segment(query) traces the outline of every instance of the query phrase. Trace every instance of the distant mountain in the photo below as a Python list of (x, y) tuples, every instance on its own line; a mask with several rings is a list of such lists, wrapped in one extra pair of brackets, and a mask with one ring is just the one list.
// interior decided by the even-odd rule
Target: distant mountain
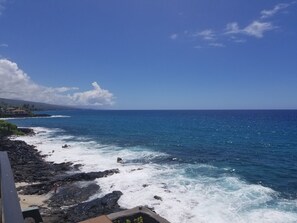
[(52, 110), (69, 109), (74, 109), (74, 107), (67, 106), (55, 105), (43, 103), (27, 101), (22, 100), (10, 99), (0, 98), (0, 105), (3, 104), (9, 105), (12, 106), (21, 106), (25, 104), (29, 104), (31, 106), (33, 105), (35, 110)]

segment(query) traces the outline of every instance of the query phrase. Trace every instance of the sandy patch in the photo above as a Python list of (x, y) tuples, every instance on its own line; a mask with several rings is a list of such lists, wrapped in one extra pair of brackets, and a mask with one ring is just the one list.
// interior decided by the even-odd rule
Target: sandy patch
[(20, 202), (21, 208), (22, 209), (26, 209), (33, 206), (43, 207), (47, 207), (48, 206), (44, 203), (49, 197), (45, 195), (19, 195)]
[[(51, 195), (50, 194), (46, 195), (26, 195), (18, 194), (19, 199), (20, 201), (21, 209), (26, 209), (34, 206), (43, 207), (47, 207), (47, 204), (44, 202), (49, 199)], [(16, 187), (25, 186), (30, 184), (31, 183), (19, 182), (21, 183), (16, 183)]]

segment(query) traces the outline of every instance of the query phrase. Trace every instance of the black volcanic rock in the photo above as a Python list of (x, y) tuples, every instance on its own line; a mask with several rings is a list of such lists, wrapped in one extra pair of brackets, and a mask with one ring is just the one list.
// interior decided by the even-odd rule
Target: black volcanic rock
[(18, 127), (17, 130), (18, 130), (25, 134), (26, 135), (34, 135), (35, 133), (33, 129), (28, 128), (24, 128)]
[(96, 178), (100, 178), (109, 176), (115, 173), (119, 173), (119, 169), (111, 169), (113, 170), (108, 170), (96, 172), (82, 173), (78, 173), (70, 175), (66, 175), (58, 177), (52, 178), (47, 182), (46, 182), (35, 184), (20, 187), (17, 189), (22, 190), (19, 192), (26, 195), (35, 194), (39, 194), (37, 195), (45, 194), (49, 192), (54, 190), (56, 186), (60, 187), (66, 185), (67, 185), (73, 182), (82, 181), (92, 181), (96, 179)]
[(116, 173), (119, 173), (119, 170), (117, 169), (110, 169), (112, 170), (108, 170), (96, 172), (83, 173), (85, 172), (79, 173), (78, 173), (70, 175), (64, 176), (54, 179), (54, 181), (65, 182), (82, 181), (91, 181), (97, 179), (95, 178), (99, 178), (106, 177), (112, 175)]
[(97, 184), (93, 183), (92, 183), (84, 187), (80, 187), (76, 185), (68, 185), (60, 189), (58, 193), (54, 194), (49, 200), (49, 206), (52, 207), (57, 207), (74, 205), (82, 202), (87, 200), (90, 197), (98, 192), (100, 188)]
[[(79, 165), (73, 167), (72, 162), (66, 162), (57, 164), (52, 162), (46, 162), (43, 155), (31, 145), (29, 145), (22, 141), (16, 140), (11, 140), (2, 136), (0, 139), (0, 151), (7, 151), (14, 175), (15, 182), (21, 182), (36, 183), (27, 186), (19, 187), (18, 190), (24, 194), (45, 194), (56, 189), (57, 193), (52, 196), (48, 202), (49, 207), (40, 207), (40, 211), (44, 221), (50, 223), (59, 223), (76, 222), (90, 218), (122, 210), (117, 203), (122, 194), (120, 191), (115, 191), (104, 196), (87, 202), (79, 203), (88, 199), (100, 190), (100, 187), (94, 183), (81, 187), (75, 182), (80, 181), (92, 181), (97, 178), (109, 176), (113, 174), (120, 173), (118, 169), (107, 170), (105, 171), (85, 173), (79, 172), (80, 173), (69, 174), (69, 171), (77, 170)], [(69, 205), (75, 205), (67, 209), (63, 209), (60, 207)], [(26, 130), (30, 135), (30, 131)]]
[(43, 161), (44, 156), (43, 156), (31, 145), (26, 144), (24, 141), (15, 140), (15, 141), (5, 138), (0, 138), (0, 151), (7, 151), (11, 165), (14, 175), (14, 180), (17, 182), (41, 182), (48, 181), (56, 175), (63, 174), (67, 171), (73, 170), (72, 163), (69, 162), (65, 163), (55, 164)]
[(1, 117), (2, 119), (2, 117), (7, 118), (21, 118), (36, 117), (49, 117), (52, 115), (46, 114), (34, 114), (29, 113), (25, 114), (2, 114)]
[(162, 201), (162, 198), (159, 196), (155, 195), (154, 198), (154, 199)]
[(77, 222), (96, 217), (105, 214), (109, 214), (113, 212), (121, 211), (122, 210), (118, 204), (119, 203), (117, 203), (122, 194), (122, 192), (118, 191), (113, 191), (113, 192), (106, 195), (104, 197), (95, 199), (88, 202), (81, 203), (76, 206), (69, 208), (66, 212), (65, 218), (65, 222)]

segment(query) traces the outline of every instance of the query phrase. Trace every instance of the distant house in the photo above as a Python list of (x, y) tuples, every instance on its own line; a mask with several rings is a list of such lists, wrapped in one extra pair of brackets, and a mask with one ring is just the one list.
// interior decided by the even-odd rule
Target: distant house
[(16, 110), (12, 110), (12, 114), (17, 115), (29, 115), (29, 112), (25, 110), (19, 109), (14, 109)]
[(28, 116), (32, 116), (32, 114), (30, 110), (19, 108), (21, 107), (5, 107), (0, 106), (0, 116), (3, 117), (20, 117), (24, 116), (26, 117)]
[(17, 108), (11, 107), (9, 107), (6, 109), (8, 114), (13, 114), (13, 111)]

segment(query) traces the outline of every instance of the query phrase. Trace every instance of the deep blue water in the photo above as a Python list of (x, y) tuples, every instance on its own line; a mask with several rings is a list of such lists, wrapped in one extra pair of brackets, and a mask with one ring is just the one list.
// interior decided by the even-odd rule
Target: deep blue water
[[(39, 126), (51, 128), (61, 128), (68, 134), (87, 137), (93, 139), (102, 144), (111, 144), (126, 148), (135, 147), (144, 148), (169, 154), (169, 158), (156, 158), (153, 162), (162, 163), (203, 163), (218, 167), (223, 170), (230, 170), (230, 174), (253, 184), (260, 184), (279, 192), (284, 198), (297, 199), (297, 110), (273, 110), (258, 111), (250, 110), (242, 111), (238, 110), (226, 111), (125, 111), (68, 110), (70, 111), (51, 111), (46, 113), (56, 115), (66, 115), (70, 118), (45, 118), (9, 120), (21, 126)], [(188, 170), (187, 174), (191, 177), (204, 173)]]

